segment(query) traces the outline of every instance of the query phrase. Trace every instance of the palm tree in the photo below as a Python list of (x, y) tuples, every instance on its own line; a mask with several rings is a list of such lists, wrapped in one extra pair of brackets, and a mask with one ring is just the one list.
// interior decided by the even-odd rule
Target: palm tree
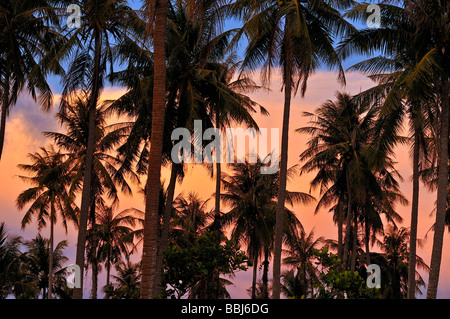
[[(118, 274), (113, 276), (116, 282), (115, 284), (111, 285), (113, 289), (106, 290), (106, 298), (111, 299), (139, 299), (140, 295), (140, 282), (141, 278), (140, 269), (140, 263), (133, 264), (130, 260), (125, 261), (127, 262), (121, 261), (114, 266)], [(105, 285), (105, 289), (109, 288)]]
[[(70, 172), (67, 165), (64, 161), (65, 156), (51, 148), (49, 149), (41, 148), (42, 154), (37, 152), (33, 154), (28, 154), (33, 164), (20, 164), (19, 168), (28, 172), (32, 175), (31, 177), (19, 176), (24, 180), (34, 185), (20, 194), (17, 199), (17, 207), (22, 210), (27, 204), (32, 203), (22, 220), (22, 229), (31, 222), (33, 216), (36, 216), (39, 230), (46, 225), (47, 220), (50, 224), (49, 257), (51, 261), (53, 257), (54, 225), (57, 221), (57, 212), (62, 218), (62, 223), (67, 233), (67, 222), (71, 221), (77, 224), (77, 208), (73, 201), (74, 197), (67, 189), (73, 175)], [(49, 263), (48, 290), (48, 299), (52, 298), (53, 263)]]
[[(184, 166), (172, 162), (171, 152), (175, 142), (169, 139), (174, 128), (184, 127), (193, 132), (195, 119), (202, 120), (203, 129), (214, 127), (216, 105), (221, 105), (223, 114), (234, 113), (227, 121), (233, 119), (239, 122), (246, 121), (255, 127), (256, 123), (250, 118), (250, 113), (256, 111), (252, 108), (257, 105), (242, 93), (259, 88), (249, 78), (242, 76), (239, 80), (230, 82), (237, 65), (231, 58), (222, 63), (229, 40), (232, 35), (231, 31), (220, 33), (217, 26), (217, 2), (208, 1), (202, 4), (203, 16), (201, 20), (185, 6), (182, 0), (175, 5), (169, 5), (167, 26), (166, 47), (171, 49), (167, 57), (167, 98), (164, 127), (163, 156), (162, 164), (171, 164), (171, 174), (158, 248), (156, 281), (159, 281), (159, 271), (162, 260), (162, 252), (167, 242), (168, 229), (176, 181), (182, 181)], [(130, 123), (128, 140), (118, 149), (124, 161), (123, 167), (132, 167), (131, 163), (136, 162), (136, 172), (143, 173), (148, 170), (148, 147), (151, 141), (152, 105), (147, 96), (153, 95), (153, 63), (152, 56), (148, 50), (141, 50), (139, 54), (130, 54), (129, 60), (123, 60), (129, 66), (123, 71), (113, 75), (114, 80), (130, 88), (126, 94), (111, 104), (110, 109), (136, 119)]]
[[(95, 207), (104, 205), (104, 195), (115, 204), (118, 202), (119, 189), (126, 194), (130, 195), (132, 191), (124, 175), (130, 176), (133, 180), (138, 180), (137, 176), (130, 170), (125, 172), (117, 168), (121, 162), (113, 156), (114, 148), (124, 136), (124, 123), (106, 125), (106, 109), (102, 107), (96, 110), (96, 128), (93, 159), (93, 171), (91, 187), (91, 201), (89, 215), (89, 221), (92, 226), (96, 223)], [(60, 123), (66, 130), (66, 132), (44, 132), (45, 136), (50, 138), (62, 149), (68, 157), (68, 165), (73, 172), (73, 177), (70, 188), (72, 192), (79, 191), (82, 184), (88, 137), (88, 121), (89, 115), (87, 101), (88, 95), (85, 93), (78, 95), (74, 101), (64, 101), (63, 106), (63, 111), (58, 112), (56, 116)], [(87, 243), (90, 255), (88, 257), (93, 268), (92, 277), (93, 275), (92, 298), (96, 299), (98, 264), (95, 257), (96, 253), (97, 238), (94, 234)]]
[(99, 262), (104, 262), (106, 270), (106, 287), (109, 287), (110, 283), (110, 274), (111, 266), (118, 263), (121, 259), (122, 255), (129, 256), (134, 249), (134, 239), (140, 236), (141, 230), (136, 231), (132, 229), (139, 221), (142, 222), (142, 216), (136, 212), (132, 212), (127, 210), (114, 215), (114, 206), (107, 206), (101, 205), (97, 210), (96, 224), (92, 226), (91, 233), (91, 237), (94, 233), (97, 238), (97, 257)]
[[(313, 284), (319, 282), (318, 271), (314, 263), (315, 259), (314, 250), (318, 248), (318, 245), (324, 242), (324, 238), (320, 237), (314, 240), (314, 229), (308, 235), (302, 228), (293, 236), (288, 238), (287, 243), (288, 249), (284, 250), (287, 257), (283, 258), (283, 263), (293, 267), (293, 270), (297, 269), (297, 273), (295, 276), (295, 290), (290, 292), (296, 297), (301, 298), (302, 296), (307, 297), (310, 292), (312, 295)], [(289, 282), (290, 274), (284, 277), (285, 281)]]
[(280, 299), (280, 280), (282, 239), (284, 219), (284, 204), (286, 196), (286, 183), (289, 125), (291, 99), (297, 92), (300, 85), (302, 97), (305, 93), (308, 79), (321, 63), (339, 70), (339, 80), (344, 81), (344, 72), (340, 64), (340, 60), (333, 46), (331, 34), (336, 33), (340, 34), (354, 28), (344, 20), (338, 10), (349, 6), (353, 1), (283, 1), (267, 0), (263, 1), (239, 0), (232, 7), (231, 11), (244, 21), (244, 26), (237, 36), (246, 35), (249, 41), (243, 65), (244, 68), (255, 68), (262, 64), (262, 76), (265, 81), (269, 80), (274, 67), (279, 66), (282, 74), (282, 88), (285, 96), (284, 103), (280, 168), (280, 183), (278, 199), (274, 253), (273, 282), (273, 299)]
[(207, 226), (210, 224), (211, 214), (207, 207), (209, 203), (209, 199), (203, 200), (196, 192), (189, 192), (187, 195), (181, 194), (177, 196), (173, 204), (174, 210), (174, 215), (171, 221), (170, 238), (171, 242), (181, 247), (187, 247), (193, 244), (196, 238), (203, 234), (208, 230)]
[(30, 0), (17, 2), (13, 0), (7, 0), (0, 3), (0, 80), (1, 84), (0, 91), (0, 104), (1, 108), (0, 127), (0, 160), (2, 155), (6, 128), (6, 120), (20, 93), (26, 88), (34, 100), (38, 100), (42, 109), (49, 110), (53, 103), (53, 95), (51, 89), (46, 80), (46, 75), (50, 72), (61, 74), (65, 71), (56, 62), (49, 66), (48, 62), (54, 55), (63, 42), (63, 37), (52, 25), (57, 25), (58, 19), (55, 8), (51, 7), (52, 1), (34, 1)]
[(21, 254), (20, 250), (20, 246), (22, 242), (22, 238), (18, 236), (15, 236), (9, 233), (4, 222), (0, 222), (0, 272), (2, 273), (2, 277), (0, 279), (0, 299), (6, 299), (11, 293), (14, 287), (15, 278), (15, 274), (17, 274), (21, 262), (20, 258)]
[[(68, 261), (68, 257), (64, 256), (63, 251), (68, 245), (66, 240), (57, 243), (54, 249), (50, 250), (50, 240), (45, 238), (44, 239), (39, 233), (35, 238), (24, 243), (26, 249), (24, 261), (30, 274), (32, 274), (33, 280), (37, 286), (38, 289), (42, 291), (42, 299), (46, 298), (50, 299), (51, 295), (45, 291), (51, 291), (62, 292), (65, 290), (60, 286), (65, 284), (65, 268), (63, 268), (63, 264)], [(48, 277), (54, 277), (55, 281), (50, 281)]]
[(143, 253), (142, 260), (142, 272), (141, 295), (142, 300), (156, 297), (157, 293), (157, 287), (156, 278), (157, 268), (158, 226), (159, 220), (158, 215), (161, 166), (164, 130), (164, 126), (166, 99), (166, 61), (165, 40), (168, 4), (170, 0), (146, 0), (146, 4), (149, 18), (148, 25), (148, 29), (152, 31), (154, 52), (154, 67), (152, 125), (151, 135), (152, 139), (148, 162), (148, 169), (147, 180), (145, 190), (145, 213)]
[[(382, 110), (384, 124), (379, 135), (379, 141), (383, 140), (379, 151), (385, 153), (391, 150), (397, 139), (395, 135), (399, 129), (404, 111), (401, 101), (406, 98), (415, 109), (415, 123), (413, 127), (417, 127), (417, 107), (420, 101), (434, 105), (434, 114), (441, 114), (441, 136), (439, 150), (440, 170), (440, 187), (438, 187), (438, 213), (436, 217), (437, 225), (433, 249), (428, 298), (436, 298), (442, 248), (443, 232), (445, 220), (446, 198), (448, 139), (448, 64), (448, 34), (442, 30), (447, 30), (448, 22), (444, 17), (449, 4), (445, 1), (435, 1), (431, 2), (423, 1), (391, 1), (395, 3), (401, 3), (402, 7), (397, 7), (390, 4), (382, 4), (383, 22), (383, 27), (379, 29), (357, 31), (349, 35), (348, 39), (343, 42), (340, 50), (344, 57), (354, 52), (370, 53), (381, 48), (382, 54), (397, 60), (373, 59), (361, 67), (367, 71), (389, 68), (394, 71), (393, 75), (377, 76), (389, 88)], [(414, 193), (414, 207), (412, 213), (412, 258), (415, 252), (417, 191)], [(360, 5), (349, 13), (349, 17), (363, 18), (367, 5)], [(410, 270), (411, 280), (409, 297), (414, 298), (413, 275), (414, 271), (412, 263)], [(409, 59), (406, 65), (395, 62), (398, 60), (404, 63), (406, 55)], [(417, 190), (417, 171), (415, 171), (415, 189)], [(384, 31), (389, 29), (389, 35)]]
[[(222, 182), (227, 193), (220, 194), (223, 202), (229, 206), (230, 210), (225, 216), (228, 225), (233, 225), (231, 237), (236, 243), (247, 245), (247, 253), (253, 262), (253, 277), (251, 293), (252, 299), (256, 298), (256, 273), (259, 257), (264, 254), (263, 294), (266, 299), (268, 290), (267, 283), (268, 259), (273, 247), (273, 239), (275, 223), (276, 197), (279, 180), (279, 174), (267, 175), (261, 174), (262, 160), (258, 159), (256, 164), (250, 164), (247, 159), (244, 163), (231, 164), (232, 175), (224, 175)], [(284, 228), (284, 237), (294, 236), (298, 228), (302, 228), (301, 224), (294, 214), (286, 208), (286, 220)], [(305, 193), (288, 191), (286, 202), (290, 204), (311, 202), (314, 198)]]
[[(111, 46), (113, 37), (117, 44), (126, 39), (137, 39), (143, 31), (144, 25), (135, 12), (129, 7), (124, 0), (89, 0), (80, 3), (81, 15), (81, 27), (69, 31), (67, 43), (57, 53), (57, 59), (73, 58), (71, 65), (63, 81), (64, 87), (61, 107), (63, 108), (66, 101), (70, 101), (79, 90), (89, 90), (89, 96), (87, 100), (89, 117), (88, 126), (88, 137), (87, 141), (81, 201), (81, 209), (77, 245), (76, 263), (83, 273), (84, 266), (86, 237), (88, 216), (91, 203), (92, 172), (95, 147), (96, 117), (96, 112), (100, 94), (103, 86), (108, 64), (112, 67), (114, 58)], [(81, 278), (81, 288), (75, 288), (74, 299), (82, 299), (83, 278)], [(76, 47), (73, 55), (74, 47)]]
[[(300, 174), (317, 170), (317, 174), (310, 184), (312, 188), (320, 187), (321, 197), (316, 208), (316, 213), (320, 208), (335, 204), (332, 209), (335, 214), (334, 219), (338, 224), (338, 257), (343, 260), (343, 267), (347, 266), (352, 228), (356, 231), (353, 236), (353, 248), (356, 249), (358, 219), (365, 224), (366, 252), (369, 257), (369, 239), (371, 230), (374, 238), (376, 233), (382, 231), (382, 222), (379, 214), (384, 214), (390, 222), (400, 221), (401, 217), (396, 213), (394, 203), (399, 200), (403, 205), (406, 201), (399, 191), (399, 187), (396, 178), (400, 177), (393, 167), (389, 154), (373, 156), (373, 148), (377, 146), (375, 137), (376, 127), (376, 117), (379, 111), (378, 107), (351, 97), (347, 94), (337, 93), (337, 102), (327, 101), (314, 113), (304, 113), (311, 118), (310, 125), (297, 130), (298, 132), (311, 134), (311, 138), (308, 142), (308, 148), (300, 156), (301, 161), (306, 161), (301, 169)], [(355, 268), (356, 254), (354, 250), (351, 262), (351, 269)], [(342, 233), (345, 216), (345, 237)], [(347, 208), (346, 216), (343, 208)]]
[[(409, 229), (390, 226), (384, 235), (382, 240), (377, 241), (378, 246), (383, 250), (382, 254), (374, 253), (372, 258), (382, 269), (382, 273), (386, 275), (382, 277), (382, 286), (384, 298), (395, 299), (402, 299), (407, 298), (408, 286), (408, 264), (409, 254), (408, 250), (409, 234)], [(418, 272), (416, 270), (415, 277), (415, 286), (419, 287), (426, 285)], [(429, 272), (429, 268), (418, 255), (417, 257), (417, 267)], [(415, 291), (421, 293), (419, 289)]]

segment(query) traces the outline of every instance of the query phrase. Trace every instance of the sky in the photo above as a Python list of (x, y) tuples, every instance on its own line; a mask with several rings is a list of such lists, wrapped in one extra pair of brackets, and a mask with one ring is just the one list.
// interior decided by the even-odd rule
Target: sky
[[(25, 228), (21, 230), (21, 221), (26, 211), (18, 211), (15, 204), (16, 197), (29, 186), (17, 176), (24, 174), (18, 169), (17, 164), (29, 163), (27, 153), (39, 151), (39, 147), (50, 144), (42, 135), (42, 131), (57, 131), (61, 129), (54, 116), (57, 110), (61, 90), (60, 79), (53, 77), (49, 79), (55, 95), (55, 105), (50, 112), (42, 112), (36, 103), (27, 94), (22, 94), (17, 103), (12, 109), (7, 122), (5, 143), (2, 160), (0, 162), (0, 222), (5, 222), (11, 233), (22, 236), (26, 241), (36, 236), (38, 230), (34, 221)], [(353, 95), (374, 85), (367, 77), (357, 73), (347, 73), (347, 86), (343, 87), (337, 83), (337, 73), (320, 69), (309, 80), (305, 98), (295, 97), (292, 102), (290, 122), (288, 167), (298, 163), (299, 155), (306, 147), (307, 136), (293, 132), (298, 128), (307, 125), (307, 119), (301, 115), (305, 111), (312, 112), (328, 99), (333, 100), (337, 91), (344, 91)], [(271, 92), (258, 92), (250, 94), (251, 98), (265, 107), (270, 113), (270, 117), (264, 117), (258, 114), (254, 117), (260, 128), (281, 128), (282, 124), (283, 96), (279, 79), (275, 74), (270, 86)], [(333, 223), (330, 213), (323, 209), (314, 215), (315, 204), (299, 205), (292, 209), (308, 233), (314, 228), (316, 237), (322, 236), (332, 239), (337, 239), (337, 228)], [(214, 188), (214, 181), (201, 165), (193, 165), (188, 171), (182, 185), (178, 184), (175, 193), (195, 191), (205, 199), (212, 195)], [(421, 185), (419, 205), (419, 219), (418, 238), (423, 239), (434, 222), (434, 216), (430, 216), (437, 196)], [(411, 203), (412, 185), (411, 179), (412, 169), (410, 153), (408, 146), (397, 146), (395, 154), (397, 163), (396, 167), (404, 178), (400, 184), (403, 193)], [(445, 232), (440, 281), (437, 298), (450, 298), (450, 258), (449, 233)], [(233, 298), (249, 298), (247, 291), (251, 284), (252, 268), (244, 272), (238, 272), (232, 280), (234, 284), (227, 289)], [(55, 243), (67, 238), (69, 244), (64, 253), (69, 257), (68, 265), (75, 262), (77, 232), (71, 225), (66, 233), (59, 222), (55, 229)], [(142, 195), (137, 193), (138, 185), (134, 185), (135, 193), (133, 197), (120, 194), (120, 204), (118, 211), (133, 207), (144, 211), (144, 201)], [(310, 192), (309, 184), (313, 174), (307, 174), (292, 179), (288, 184), (288, 190)], [(429, 266), (432, 246), (432, 232), (418, 249), (417, 253)], [(102, 100), (118, 98), (126, 91), (123, 87), (109, 87), (102, 91)], [(398, 206), (397, 210), (404, 220), (398, 226), (409, 227), (411, 205)], [(361, 57), (353, 57), (344, 62), (344, 69), (361, 60)], [(106, 283), (104, 270), (99, 276), (99, 288)], [(169, 169), (163, 169), (162, 178), (169, 181)], [(44, 237), (49, 237), (49, 229), (45, 228), (40, 231)], [(236, 22), (227, 22), (227, 28), (236, 27)], [(84, 290), (85, 297), (89, 297), (89, 283)], [(422, 273), (426, 283), (429, 275)], [(133, 1), (133, 7), (137, 8), (138, 1)], [(133, 260), (138, 261), (140, 257), (136, 255)], [(255, 81), (260, 80), (256, 72)], [(263, 275), (258, 272), (258, 280)], [(424, 296), (427, 288), (422, 288)], [(85, 282), (90, 280), (89, 273)], [(242, 55), (242, 46), (238, 53)], [(311, 193), (318, 199), (317, 193)]]

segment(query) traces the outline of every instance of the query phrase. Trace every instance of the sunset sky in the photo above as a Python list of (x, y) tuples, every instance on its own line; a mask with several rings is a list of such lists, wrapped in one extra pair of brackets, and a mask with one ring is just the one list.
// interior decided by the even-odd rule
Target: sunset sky
[[(16, 166), (22, 163), (29, 163), (27, 153), (39, 151), (39, 147), (51, 143), (42, 136), (41, 131), (56, 131), (61, 130), (54, 117), (58, 103), (58, 95), (55, 95), (55, 106), (50, 113), (42, 112), (30, 96), (22, 95), (17, 104), (12, 109), (7, 122), (5, 146), (0, 166), (0, 222), (4, 221), (11, 233), (23, 236), (24, 240), (34, 238), (38, 230), (36, 224), (32, 222), (24, 231), (19, 228), (24, 211), (18, 211), (15, 205), (15, 201), (18, 195), (29, 186), (17, 177), (23, 173)], [(364, 76), (354, 73), (347, 73), (347, 86), (343, 89), (336, 81), (336, 73), (321, 71), (311, 77), (305, 98), (296, 97), (292, 104), (290, 123), (289, 156), (289, 166), (297, 164), (300, 153), (305, 149), (308, 136), (296, 134), (294, 130), (307, 124), (307, 119), (302, 116), (303, 111), (312, 112), (328, 99), (333, 99), (337, 90), (353, 94), (372, 86), (372, 82)], [(271, 83), (271, 93), (261, 92), (250, 94), (253, 99), (267, 108), (270, 113), (270, 117), (254, 116), (260, 128), (282, 127), (283, 95), (280, 91), (281, 86), (275, 76)], [(337, 239), (337, 229), (332, 221), (331, 214), (324, 210), (314, 215), (315, 203), (307, 206), (296, 206), (294, 210), (307, 232), (314, 228), (316, 237), (323, 236), (327, 238)], [(211, 196), (214, 190), (214, 181), (202, 166), (198, 165), (190, 167), (182, 185), (177, 185), (176, 195), (180, 193), (181, 189), (185, 192), (194, 191), (198, 193), (205, 199)], [(436, 199), (435, 193), (429, 192), (425, 187), (421, 187), (419, 207), (419, 223), (418, 238), (423, 238), (434, 222), (434, 216), (430, 216)], [(405, 180), (400, 183), (402, 192), (410, 202), (412, 191), (411, 173), (412, 174), (410, 151), (408, 146), (399, 146), (396, 150), (396, 167)], [(438, 298), (450, 298), (450, 265), (449, 238), (447, 230), (445, 234)], [(248, 298), (247, 290), (251, 284), (252, 272), (250, 268), (247, 272), (239, 272), (232, 280), (235, 285), (228, 288), (232, 298)], [(75, 263), (76, 231), (72, 226), (67, 235), (58, 222), (55, 235), (55, 243), (67, 238), (70, 244), (64, 253), (70, 258), (68, 264)], [(134, 197), (121, 196), (119, 211), (132, 207), (144, 210), (143, 196), (135, 191)], [(288, 190), (309, 192), (309, 185), (312, 175), (305, 175), (291, 180), (288, 184)], [(423, 246), (418, 248), (418, 253), (429, 266), (432, 243), (432, 233), (430, 232)], [(397, 205), (397, 212), (405, 219), (398, 226), (409, 227), (411, 205), (403, 206)], [(121, 88), (106, 88), (102, 95), (102, 99), (115, 99), (126, 91)], [(49, 237), (49, 228), (44, 228), (41, 232), (44, 237)], [(99, 286), (105, 285), (104, 272), (100, 276)], [(89, 296), (89, 283), (84, 292), (85, 296)], [(168, 179), (167, 168), (163, 172), (163, 178)], [(428, 274), (423, 274), (424, 279), (427, 283)], [(318, 194), (313, 192), (312, 195), (318, 198)], [(137, 255), (134, 260), (140, 260)], [(424, 295), (426, 290), (422, 289)]]

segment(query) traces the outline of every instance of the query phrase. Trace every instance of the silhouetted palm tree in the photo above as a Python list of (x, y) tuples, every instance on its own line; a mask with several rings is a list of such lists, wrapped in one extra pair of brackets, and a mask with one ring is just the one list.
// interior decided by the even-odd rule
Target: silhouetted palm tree
[(354, 1), (284, 1), (266, 0), (262, 1), (240, 0), (233, 3), (231, 11), (245, 22), (237, 37), (245, 34), (249, 42), (243, 64), (244, 68), (254, 68), (262, 66), (262, 76), (265, 81), (269, 81), (274, 67), (279, 67), (281, 72), (282, 86), (284, 90), (284, 104), (281, 148), (280, 159), (280, 184), (279, 188), (274, 253), (273, 282), (273, 298), (280, 299), (280, 280), (282, 243), (284, 219), (284, 206), (286, 195), (286, 184), (289, 124), (291, 100), (300, 86), (301, 96), (305, 95), (308, 77), (322, 64), (338, 69), (340, 82), (344, 82), (344, 72), (340, 63), (340, 59), (333, 46), (332, 34), (341, 34), (354, 28), (349, 23), (345, 21), (338, 10), (349, 6)]
[[(268, 259), (272, 252), (273, 248), (274, 229), (275, 225), (276, 198), (279, 184), (279, 174), (261, 174), (262, 163), (258, 157), (257, 163), (249, 163), (248, 159), (243, 163), (231, 164), (230, 167), (232, 171), (231, 175), (224, 175), (223, 182), (225, 193), (221, 194), (222, 201), (230, 207), (230, 211), (224, 216), (228, 225), (232, 226), (231, 238), (238, 243), (246, 245), (249, 258), (253, 261), (253, 277), (251, 295), (252, 299), (256, 298), (256, 272), (259, 258), (264, 255), (263, 294), (268, 297), (267, 277), (268, 265)], [(301, 223), (291, 211), (286, 208), (286, 220), (284, 228), (284, 237), (294, 236), (298, 228), (302, 228)], [(307, 203), (312, 201), (313, 197), (305, 193), (288, 191), (286, 202), (291, 205), (295, 203)]]
[[(0, 5), (0, 103), (1, 111), (0, 124), (0, 160), (2, 155), (6, 128), (6, 119), (17, 100), (20, 93), (26, 88), (33, 99), (38, 101), (42, 109), (49, 110), (53, 103), (53, 95), (50, 87), (46, 80), (46, 76), (50, 72), (58, 74), (64, 74), (62, 67), (57, 63), (48, 64), (63, 43), (64, 38), (58, 31), (56, 27), (58, 20), (56, 8), (51, 7), (56, 1), (37, 1), (29, 0), (23, 1), (5, 0)], [(60, 1), (59, 5), (63, 5), (63, 1)]]
[[(88, 0), (80, 3), (81, 23), (80, 27), (69, 30), (67, 43), (58, 51), (57, 59), (69, 59), (71, 64), (63, 80), (64, 86), (61, 106), (63, 110), (64, 103), (72, 98), (80, 90), (88, 90), (89, 96), (87, 100), (88, 116), (88, 135), (85, 160), (78, 235), (76, 263), (83, 273), (85, 257), (85, 247), (88, 217), (91, 204), (91, 190), (93, 178), (92, 170), (94, 163), (96, 115), (100, 94), (103, 87), (108, 65), (113, 66), (113, 51), (111, 47), (113, 43), (112, 38), (117, 44), (126, 39), (137, 39), (142, 35), (145, 25), (135, 12), (129, 7), (124, 0)], [(74, 299), (82, 299), (83, 276), (81, 282), (81, 288), (74, 288)]]
[[(50, 239), (43, 238), (39, 233), (35, 238), (24, 243), (26, 250), (24, 260), (25, 263), (33, 282), (42, 293), (42, 299), (51, 298), (51, 297), (47, 291), (64, 292), (65, 280), (65, 268), (63, 268), (63, 264), (69, 260), (63, 253), (63, 250), (67, 247), (68, 243), (64, 240), (56, 244), (55, 248), (50, 251)], [(48, 277), (54, 277), (54, 280), (50, 281)], [(53, 286), (48, 286), (50, 282)], [(48, 272), (50, 268), (52, 272)]]
[(284, 279), (286, 283), (290, 283), (294, 280), (294, 289), (289, 289), (289, 296), (299, 298), (306, 297), (310, 294), (312, 295), (313, 284), (319, 282), (319, 278), (318, 271), (314, 263), (315, 261), (314, 249), (318, 249), (318, 245), (324, 242), (324, 238), (320, 237), (314, 240), (314, 229), (308, 235), (303, 229), (299, 229), (298, 232), (293, 234), (295, 236), (289, 236), (286, 242), (287, 249), (283, 250), (286, 256), (283, 260), (284, 264), (293, 267), (292, 271), (298, 270), (294, 279), (292, 277), (291, 273), (285, 274)]
[[(77, 224), (78, 209), (74, 203), (74, 195), (68, 191), (69, 184), (73, 176), (66, 162), (64, 162), (65, 155), (57, 152), (52, 147), (49, 149), (41, 148), (42, 154), (37, 152), (33, 154), (28, 154), (33, 164), (20, 164), (19, 168), (30, 173), (31, 177), (19, 176), (25, 181), (30, 183), (34, 186), (28, 189), (20, 194), (17, 199), (17, 207), (22, 210), (27, 204), (32, 203), (22, 220), (22, 229), (31, 222), (33, 216), (36, 216), (39, 230), (49, 222), (50, 224), (49, 257), (51, 261), (53, 257), (54, 224), (56, 224), (58, 212), (62, 219), (62, 223), (67, 233), (67, 222), (71, 221)], [(53, 264), (49, 262), (48, 291), (48, 299), (52, 299), (52, 288)]]

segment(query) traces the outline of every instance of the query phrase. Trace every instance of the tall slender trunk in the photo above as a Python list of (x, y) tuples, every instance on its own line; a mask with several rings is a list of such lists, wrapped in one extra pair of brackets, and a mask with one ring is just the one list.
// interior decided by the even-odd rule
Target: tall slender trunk
[(111, 263), (110, 256), (108, 256), (106, 264), (106, 269), (107, 273), (106, 280), (106, 286), (109, 287), (110, 283), (110, 273)]
[(355, 271), (356, 267), (357, 248), (358, 236), (358, 225), (357, 216), (358, 215), (354, 214), (353, 221), (354, 226), (353, 229), (354, 235), (353, 233), (353, 238), (351, 262), (351, 267), (350, 269), (352, 272)]
[(157, 272), (155, 278), (155, 284), (156, 294), (160, 294), (160, 284), (162, 280), (163, 272), (163, 263), (164, 251), (168, 243), (170, 224), (171, 219), (173, 210), (173, 203), (175, 190), (178, 171), (180, 165), (178, 164), (172, 163), (171, 171), (171, 175), (167, 191), (167, 196), (164, 211), (158, 250), (157, 255), (157, 261), (156, 266)]
[(97, 299), (98, 283), (98, 265), (97, 261), (96, 261), (92, 263), (92, 284), (91, 295), (91, 299)]
[(268, 287), (268, 282), (269, 262), (269, 249), (266, 248), (264, 254), (263, 270), (262, 281), (262, 297), (263, 299), (267, 299), (269, 298)]
[(48, 289), (47, 291), (48, 295), (48, 299), (52, 299), (52, 295), (53, 275), (53, 257), (54, 235), (54, 222), (55, 212), (54, 199), (52, 199), (51, 201), (51, 205), (50, 226), (50, 234), (49, 255), (49, 264), (48, 285)]
[(420, 148), (419, 133), (419, 129), (415, 128), (414, 136), (413, 165), (413, 188), (412, 201), (411, 218), (409, 254), (408, 277), (408, 286), (407, 299), (415, 299), (416, 285), (415, 275), (416, 271), (416, 250), (417, 240), (418, 218), (419, 189), (419, 154)]
[(288, 140), (291, 94), (291, 89), (290, 85), (285, 85), (285, 96), (283, 120), (282, 137), (280, 164), (279, 187), (277, 201), (275, 233), (274, 252), (273, 275), (273, 290), (272, 299), (279, 299), (280, 297), (281, 286), (280, 281), (281, 267), (281, 263), (282, 241), (284, 224), (285, 214), (285, 201), (286, 195), (287, 173)]
[[(97, 254), (98, 244), (98, 240), (96, 222), (95, 198), (91, 202), (90, 214), (91, 224), (91, 228), (93, 231), (92, 244), (91, 253), (90, 260), (91, 258), (92, 276), (92, 280), (91, 299), (97, 299), (98, 285), (98, 261)], [(93, 198), (95, 196), (93, 193)]]
[(142, 266), (141, 295), (141, 299), (148, 299), (156, 297), (155, 279), (157, 271), (156, 267), (159, 217), (158, 217), (160, 184), (161, 166), (164, 126), (166, 94), (166, 69), (165, 38), (168, 4), (168, 0), (157, 0), (155, 6), (155, 24), (153, 36), (154, 50), (154, 78), (153, 101), (151, 144), (148, 166), (148, 175), (145, 190), (146, 195), (145, 203), (144, 241), (143, 245)]
[(353, 201), (352, 198), (352, 192), (350, 184), (350, 175), (348, 171), (347, 169), (346, 178), (348, 198), (347, 208), (346, 225), (344, 243), (343, 259), (342, 266), (345, 269), (347, 266), (348, 257), (349, 253), (350, 237), (351, 232), (352, 212)]
[(338, 220), (338, 257), (342, 262), (343, 254), (343, 221), (344, 217), (343, 214), (342, 205), (341, 201), (339, 201), (337, 206)]
[(437, 206), (436, 215), (435, 230), (433, 242), (433, 247), (430, 266), (429, 280), (427, 294), (427, 299), (436, 299), (442, 254), (443, 241), (447, 200), (448, 174), (448, 152), (449, 130), (449, 103), (450, 83), (447, 77), (443, 82), (441, 124), (439, 139), (440, 143), (439, 155), (438, 174)]
[[(222, 227), (220, 206), (221, 180), (221, 163), (220, 158), (217, 154), (219, 153), (222, 157), (220, 146), (221, 147), (220, 141), (215, 145), (219, 148), (215, 150), (216, 154), (216, 172), (215, 195), (215, 206), (214, 211), (215, 211), (213, 224), (212, 226), (212, 230), (214, 234), (215, 241), (217, 246), (220, 246), (221, 242), (221, 229)], [(212, 298), (219, 299), (220, 281), (220, 274), (218, 270), (214, 270), (210, 277), (212, 281), (210, 283), (211, 287), (213, 287), (212, 291), (213, 295)], [(220, 112), (218, 106), (217, 108), (215, 118), (215, 123), (216, 129), (220, 130), (221, 126), (220, 117)]]
[(256, 299), (256, 291), (257, 273), (257, 268), (258, 256), (255, 256), (253, 262), (253, 271), (251, 293), (251, 299)]
[[(284, 76), (285, 80), (284, 87), (284, 105), (282, 130), (279, 179), (279, 186), (277, 200), (274, 248), (273, 273), (273, 288), (272, 299), (280, 299), (281, 285), (280, 281), (281, 269), (282, 240), (284, 227), (286, 190), (287, 178), (288, 148), (290, 111), (292, 87), (292, 58), (291, 43), (288, 41), (289, 37), (285, 36), (286, 41), (283, 44), (285, 52), (286, 58), (284, 69)], [(287, 34), (290, 18), (289, 13), (286, 17), (285, 35)]]
[[(220, 236), (221, 224), (220, 202), (221, 182), (221, 165), (220, 160), (216, 157), (217, 161), (216, 162), (216, 173), (215, 196), (215, 206), (214, 225), (213, 230), (215, 233), (217, 244), (220, 245), (220, 240), (221, 240)], [(219, 109), (216, 112), (216, 129), (220, 130), (220, 118)], [(215, 144), (220, 148), (220, 142)], [(222, 150), (215, 150), (216, 154)]]
[(1, 159), (4, 145), (6, 126), (6, 122), (7, 114), (9, 106), (9, 77), (7, 73), (3, 86), (4, 88), (3, 96), (1, 100), (1, 105), (0, 126), (0, 161)]
[(371, 264), (370, 251), (370, 229), (369, 224), (367, 218), (366, 219), (364, 224), (365, 228), (365, 238), (366, 262), (367, 266)]
[(73, 299), (82, 299), (83, 295), (83, 280), (85, 257), (85, 248), (87, 232), (87, 223), (89, 215), (89, 209), (91, 201), (91, 187), (94, 149), (95, 145), (96, 113), (96, 109), (100, 88), (100, 70), (101, 48), (101, 32), (97, 27), (94, 31), (95, 52), (94, 50), (94, 65), (92, 86), (92, 90), (89, 102), (89, 106), (88, 115), (89, 113), (88, 139), (86, 152), (85, 167), (83, 181), (83, 186), (81, 202), (78, 236), (77, 240), (76, 263), (80, 268), (80, 288), (74, 288)]

